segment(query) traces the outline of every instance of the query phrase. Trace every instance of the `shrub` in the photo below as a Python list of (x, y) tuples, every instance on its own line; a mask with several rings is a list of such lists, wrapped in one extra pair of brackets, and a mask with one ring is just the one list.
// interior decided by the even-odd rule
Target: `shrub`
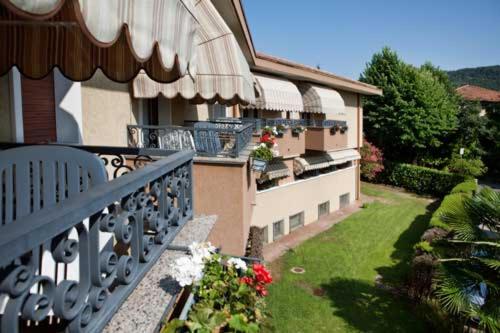
[(433, 213), (430, 223), (430, 226), (440, 228), (449, 231), (451, 231), (451, 229), (447, 224), (442, 221), (441, 217), (443, 213), (447, 212), (452, 204), (452, 203), (457, 197), (461, 197), (465, 194), (461, 193), (455, 193), (446, 196), (441, 203), (440, 207)]
[(372, 144), (366, 140), (364, 140), (364, 144), (360, 151), (361, 155), (361, 177), (366, 180), (371, 181), (375, 180), (378, 174), (379, 174), (384, 170), (383, 159), (383, 155), (380, 149), (376, 147)]
[(477, 190), (478, 186), (475, 180), (469, 180), (459, 184), (452, 189), (451, 194), (462, 193), (473, 195)]
[(253, 258), (263, 259), (263, 241), (264, 237), (263, 232), (265, 231), (261, 228), (255, 226), (251, 226), (249, 234), (248, 245), (246, 253), (247, 256)]
[(411, 265), (410, 274), (408, 284), (408, 292), (410, 297), (417, 300), (421, 300), (422, 298), (430, 296), (432, 291), (432, 284), (434, 273), (435, 275), (436, 262), (435, 258), (429, 254), (424, 254), (414, 258)]
[(468, 177), (478, 177), (484, 174), (487, 170), (483, 163), (480, 159), (471, 159), (453, 158), (447, 167), (447, 171)]
[(453, 187), (467, 179), (464, 176), (434, 169), (408, 164), (387, 164), (385, 170), (379, 179), (381, 181), (395, 186), (402, 187), (412, 192), (419, 194), (423, 194), (439, 196), (443, 196), (449, 193)]
[(426, 253), (431, 254), (433, 251), (434, 250), (430, 243), (427, 241), (422, 241), (414, 245), (414, 249), (417, 253), (422, 254)]

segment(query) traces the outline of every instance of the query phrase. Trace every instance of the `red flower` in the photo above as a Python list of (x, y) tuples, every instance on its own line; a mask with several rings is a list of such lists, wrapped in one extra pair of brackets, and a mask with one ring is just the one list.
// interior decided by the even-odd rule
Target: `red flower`
[(256, 287), (256, 291), (257, 291), (259, 295), (263, 296), (267, 296), (268, 292), (264, 286), (262, 285), (257, 285)]
[(275, 142), (275, 138), (270, 135), (272, 134), (266, 133), (265, 134), (264, 133), (260, 139), (260, 143), (264, 143), (270, 146), (274, 146)]
[(255, 264), (253, 265), (253, 269), (255, 276), (256, 280), (260, 283), (268, 284), (272, 283), (272, 277), (269, 271), (263, 265), (259, 264)]
[(245, 276), (240, 279), (240, 283), (243, 283), (249, 285), (253, 285), (253, 281), (254, 282), (252, 278), (250, 277)]

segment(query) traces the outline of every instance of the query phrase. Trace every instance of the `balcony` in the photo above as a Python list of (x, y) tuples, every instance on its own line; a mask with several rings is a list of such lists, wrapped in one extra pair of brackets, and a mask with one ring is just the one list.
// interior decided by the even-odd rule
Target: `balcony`
[(43, 330), (54, 331), (91, 332), (101, 331), (146, 274), (193, 215), (193, 194), (192, 161), (194, 153), (132, 148), (69, 146), (54, 145), (36, 146), (12, 144), (0, 144), (0, 252), (0, 297), (3, 303), (1, 332), (38, 331)]
[(305, 145), (307, 150), (320, 151), (325, 151), (323, 152), (338, 150), (347, 148), (348, 144), (348, 138), (346, 133), (348, 129), (346, 121), (324, 120), (309, 120), (306, 134)]
[(194, 122), (191, 127), (165, 126), (129, 125), (127, 129), (129, 146), (137, 148), (155, 148), (171, 150), (194, 150), (198, 156), (215, 157), (225, 157), (238, 158), (252, 140), (253, 125), (248, 123), (215, 121), (213, 122)]

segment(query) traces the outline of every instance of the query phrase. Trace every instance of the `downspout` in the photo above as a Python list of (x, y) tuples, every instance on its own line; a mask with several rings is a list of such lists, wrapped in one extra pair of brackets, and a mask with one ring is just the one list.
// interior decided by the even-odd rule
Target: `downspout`
[[(361, 127), (360, 129), (361, 123), (361, 100), (360, 95), (361, 94), (357, 93), (357, 149), (360, 154), (361, 142), (360, 141), (361, 131)], [(356, 180), (357, 184), (356, 189), (356, 200), (359, 200), (360, 198), (361, 185), (360, 184), (360, 168), (361, 160), (358, 160), (357, 171), (357, 176)]]

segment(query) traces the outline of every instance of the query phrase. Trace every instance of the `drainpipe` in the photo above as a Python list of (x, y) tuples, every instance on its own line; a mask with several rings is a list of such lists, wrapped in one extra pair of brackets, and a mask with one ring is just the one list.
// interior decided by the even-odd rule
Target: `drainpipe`
[[(360, 139), (361, 133), (361, 127), (360, 129), (361, 123), (361, 98), (359, 93), (357, 93), (357, 149), (360, 154), (360, 149), (362, 143)], [(358, 161), (357, 172), (357, 177), (356, 182), (357, 180), (356, 193), (356, 200), (360, 200), (360, 168), (361, 160)]]

